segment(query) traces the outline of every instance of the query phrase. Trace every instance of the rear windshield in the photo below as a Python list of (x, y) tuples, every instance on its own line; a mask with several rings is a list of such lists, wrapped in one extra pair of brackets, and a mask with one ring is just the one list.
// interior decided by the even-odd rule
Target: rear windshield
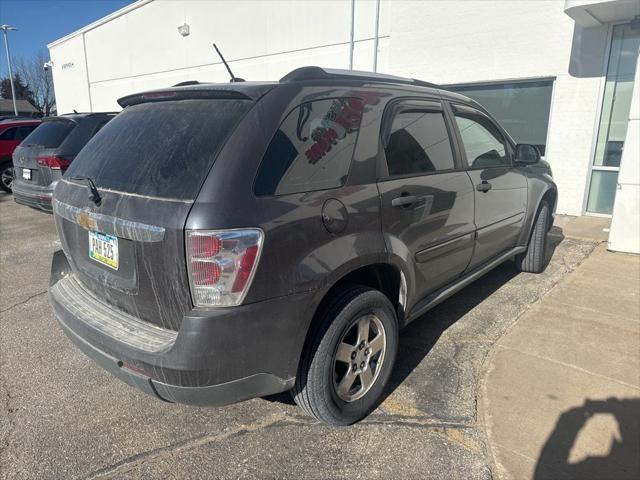
[(57, 148), (75, 127), (77, 123), (67, 120), (57, 120), (53, 121), (45, 121), (24, 139), (23, 146), (36, 145), (48, 148)]
[(194, 199), (221, 146), (242, 117), (253, 106), (249, 100), (198, 99), (147, 103), (128, 107), (107, 124), (91, 139), (74, 160), (67, 172), (68, 176), (87, 176), (92, 178), (98, 187), (125, 192), (164, 198), (183, 199)]

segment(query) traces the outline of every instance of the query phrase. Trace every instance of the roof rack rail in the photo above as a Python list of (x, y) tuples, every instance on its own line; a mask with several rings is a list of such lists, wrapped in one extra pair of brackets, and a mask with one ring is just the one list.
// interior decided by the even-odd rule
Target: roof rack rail
[(383, 83), (394, 83), (405, 84), (435, 88), (443, 88), (438, 85), (420, 80), (385, 74), (376, 73), (352, 70), (336, 69), (327, 69), (316, 66), (308, 66), (295, 69), (280, 79), (280, 83), (285, 83), (314, 80), (362, 80)]

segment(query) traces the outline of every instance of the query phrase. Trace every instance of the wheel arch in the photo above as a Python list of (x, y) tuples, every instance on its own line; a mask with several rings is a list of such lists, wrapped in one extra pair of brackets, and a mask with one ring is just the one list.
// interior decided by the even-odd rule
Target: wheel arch
[(403, 307), (403, 304), (400, 293), (403, 280), (403, 275), (400, 269), (396, 266), (390, 263), (384, 262), (377, 262), (368, 264), (355, 268), (344, 274), (334, 282), (323, 297), (323, 301), (345, 285), (360, 285), (375, 289), (385, 294), (397, 311)]
[(551, 213), (550, 220), (549, 229), (551, 228), (555, 211), (557, 206), (558, 194), (557, 188), (555, 184), (546, 184), (545, 189), (536, 189), (538, 193), (534, 196), (535, 204), (530, 196), (529, 205), (535, 205), (535, 208), (530, 209), (527, 213), (525, 225), (521, 234), (518, 245), (525, 246), (528, 244), (540, 207), (543, 201), (547, 201), (549, 205)]
[[(321, 291), (318, 299), (314, 302), (315, 306), (311, 320), (307, 327), (298, 357), (298, 366), (305, 348), (313, 334), (314, 330), (320, 319), (318, 314), (326, 303), (343, 288), (348, 285), (358, 285), (368, 287), (381, 292), (390, 300), (397, 314), (399, 326), (404, 325), (404, 303), (406, 299), (406, 281), (403, 273), (397, 266), (387, 262), (374, 262), (366, 264), (354, 266), (332, 281), (329, 286)], [(403, 300), (402, 291), (405, 292)]]

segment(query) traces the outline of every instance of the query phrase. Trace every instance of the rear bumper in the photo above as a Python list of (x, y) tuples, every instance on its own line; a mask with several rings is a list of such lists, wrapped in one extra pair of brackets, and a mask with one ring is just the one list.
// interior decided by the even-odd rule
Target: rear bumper
[(12, 186), (12, 190), (14, 199), (17, 203), (31, 207), (48, 213), (52, 213), (52, 202), (53, 188), (50, 186), (43, 186), (28, 184), (17, 179), (14, 179)]
[(59, 315), (55, 315), (63, 331), (82, 352), (111, 374), (128, 384), (139, 389), (148, 394), (164, 401), (203, 406), (222, 406), (257, 397), (281, 392), (290, 389), (293, 385), (293, 380), (286, 381), (272, 374), (260, 373), (227, 382), (220, 384), (189, 387), (164, 383), (139, 372), (134, 371), (126, 367), (123, 361), (104, 352), (88, 342), (72, 330)]
[[(126, 321), (128, 316), (106, 305), (79, 286), (79, 290), (71, 290), (60, 287), (75, 281), (62, 250), (54, 254), (49, 295), (56, 319), (65, 333), (83, 352), (106, 370), (125, 382), (165, 401), (205, 406), (218, 406), (289, 390), (293, 385), (301, 350), (312, 314), (312, 294), (301, 294), (230, 308), (202, 311), (193, 310), (183, 317), (179, 332), (169, 331), (173, 335), (156, 335), (152, 330), (140, 333), (134, 321)], [(139, 339), (150, 336), (145, 345)], [(131, 335), (127, 335), (127, 329), (131, 329)]]

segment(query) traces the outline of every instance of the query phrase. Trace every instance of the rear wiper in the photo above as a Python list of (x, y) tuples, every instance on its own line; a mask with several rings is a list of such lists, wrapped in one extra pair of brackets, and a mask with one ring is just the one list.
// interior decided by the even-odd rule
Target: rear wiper
[(79, 182), (85, 182), (90, 190), (89, 198), (95, 205), (100, 206), (102, 199), (94, 181), (91, 177), (85, 176), (72, 176), (67, 178), (69, 180)]

